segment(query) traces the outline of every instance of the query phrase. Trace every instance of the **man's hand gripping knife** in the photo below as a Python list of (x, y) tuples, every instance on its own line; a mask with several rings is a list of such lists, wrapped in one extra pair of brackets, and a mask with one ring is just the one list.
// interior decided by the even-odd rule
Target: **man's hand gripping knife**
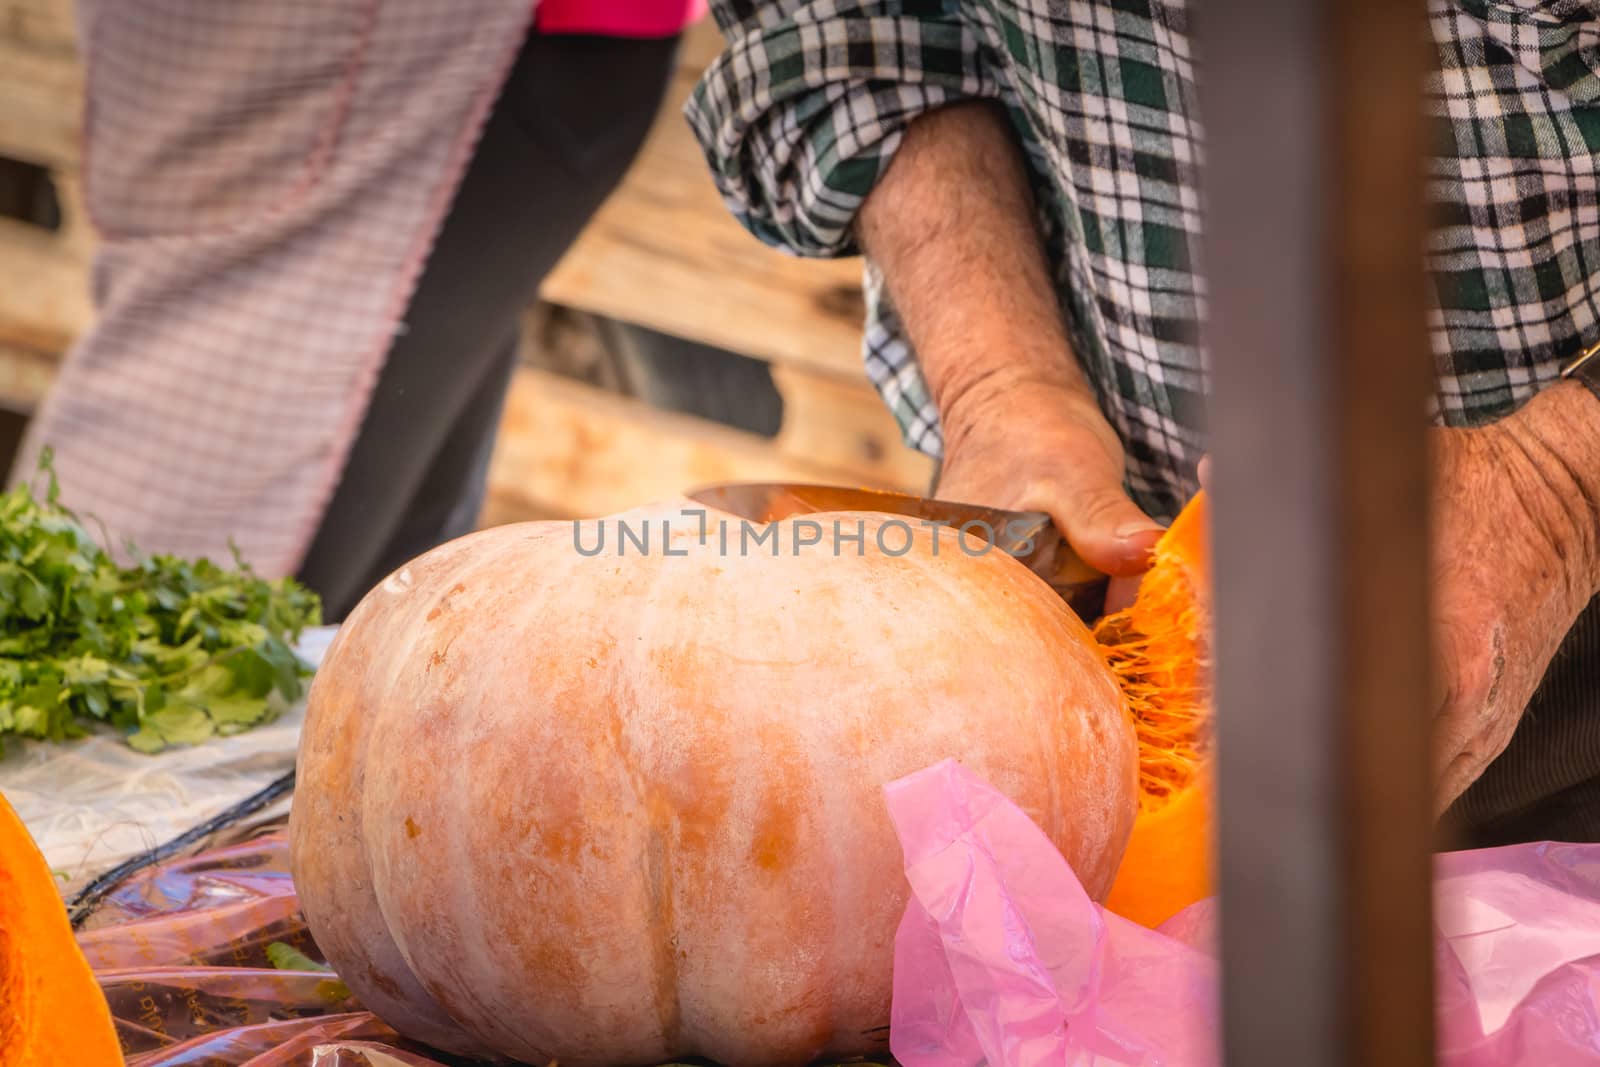
[(1046, 511), (1085, 562), (1114, 577), (1105, 608), (1112, 611), (1129, 601), (1161, 530), (1123, 491), (1125, 458), (1120, 439), (1104, 417), (1071, 348), (1049, 277), (1020, 151), (1003, 115), (988, 103), (965, 103), (938, 109), (913, 122), (886, 173), (864, 202), (856, 224), (861, 248), (876, 265), (904, 324), (940, 413), (945, 448), (938, 496), (1011, 509)]

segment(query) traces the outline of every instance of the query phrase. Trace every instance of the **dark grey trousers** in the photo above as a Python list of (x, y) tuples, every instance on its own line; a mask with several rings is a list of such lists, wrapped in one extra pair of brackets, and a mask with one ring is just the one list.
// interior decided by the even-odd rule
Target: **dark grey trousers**
[(1592, 600), (1562, 645), (1507, 748), (1449, 811), (1444, 822), (1450, 848), (1478, 848), (1536, 840), (1600, 842), (1600, 597)]
[(487, 468), (517, 351), (520, 314), (537, 295), (538, 286), (620, 180), (644, 141), (672, 76), (677, 41), (530, 34), (490, 118), (405, 314), (342, 476), (298, 577), (323, 597), (326, 620), (339, 622), (367, 591), (409, 558), (471, 530), (483, 499)]

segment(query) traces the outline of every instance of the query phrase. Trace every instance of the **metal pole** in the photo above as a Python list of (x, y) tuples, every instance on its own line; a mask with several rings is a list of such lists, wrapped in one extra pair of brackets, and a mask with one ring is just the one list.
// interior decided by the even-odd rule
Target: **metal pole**
[(1421, 86), (1428, 48), (1422, 0), (1209, 0), (1196, 11), (1207, 183), (1205, 269), (1208, 278), (1216, 604), (1224, 1055), (1228, 1067), (1390, 1067), (1433, 1063), (1429, 742), (1426, 396), (1430, 386), (1423, 267), (1426, 221)]

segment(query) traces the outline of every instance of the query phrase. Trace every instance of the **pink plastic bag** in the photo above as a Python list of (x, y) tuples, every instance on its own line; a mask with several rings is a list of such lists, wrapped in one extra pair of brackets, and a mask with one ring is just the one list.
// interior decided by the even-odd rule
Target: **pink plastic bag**
[(1092, 902), (1064, 859), (1039, 829), (1006, 798), (951, 760), (888, 785), (889, 811), (902, 845), (912, 896), (896, 937), (890, 1050), (904, 1067), (1054, 1067), (1132, 1065), (1143, 1067), (1194, 1067), (1216, 1061), (1216, 963), (1209, 955), (1110, 913)]
[[(1004, 796), (950, 760), (889, 784), (885, 796), (901, 842), (912, 895), (896, 939), (891, 1049), (904, 1067), (1036, 1067), (1136, 1065), (1143, 1067), (1203, 1067), (1218, 1062), (1217, 971), (1212, 953), (1215, 901), (1201, 901), (1154, 932), (1121, 919), (1091, 902), (1064, 859), (1039, 829)], [(1435, 870), (1438, 1049), (1441, 1067), (1569, 1067), (1600, 1062), (1600, 846), (1543, 843), (1439, 855)]]
[(1540, 843), (1441, 855), (1435, 863), (1436, 960), (1441, 1063), (1451, 1067), (1570, 1067), (1600, 1063), (1600, 845)]

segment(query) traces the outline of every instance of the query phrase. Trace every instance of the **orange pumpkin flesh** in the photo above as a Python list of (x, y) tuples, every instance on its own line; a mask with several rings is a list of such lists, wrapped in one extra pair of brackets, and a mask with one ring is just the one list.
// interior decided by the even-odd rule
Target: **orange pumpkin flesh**
[(782, 552), (719, 547), (717, 512), (704, 541), (676, 509), (648, 509), (606, 521), (673, 528), (672, 552), (579, 554), (570, 522), (489, 528), (425, 553), (373, 590), (340, 628), (309, 693), (290, 831), (294, 878), (313, 935), (347, 985), (391, 1026), (452, 1052), (495, 1052), (527, 1063), (622, 1067), (700, 1056), (746, 1067), (885, 1052), (896, 932), (909, 892), (882, 794), (884, 784), (952, 756), (1012, 798), (1054, 842), (1096, 899), (1108, 891), (1137, 815), (1138, 755), (1124, 698), (1087, 626), (1015, 558), (963, 553), (953, 535), (902, 522), (876, 550), (885, 515), (822, 515), (864, 528), (866, 548), (790, 550), (797, 519), (774, 523)]
[(46, 860), (10, 803), (0, 794), (0, 1067), (119, 1067), (124, 1061), (107, 1002), (76, 942), (63, 903)]
[(1200, 493), (1186, 507), (1158, 543), (1151, 568), (1141, 582), (1136, 601), (1125, 610), (1107, 616), (1095, 626), (1095, 635), (1123, 686), (1141, 748), (1139, 815), (1105, 906), (1124, 917), (1152, 927), (1213, 892), (1211, 827), (1210, 586), (1206, 498)]

